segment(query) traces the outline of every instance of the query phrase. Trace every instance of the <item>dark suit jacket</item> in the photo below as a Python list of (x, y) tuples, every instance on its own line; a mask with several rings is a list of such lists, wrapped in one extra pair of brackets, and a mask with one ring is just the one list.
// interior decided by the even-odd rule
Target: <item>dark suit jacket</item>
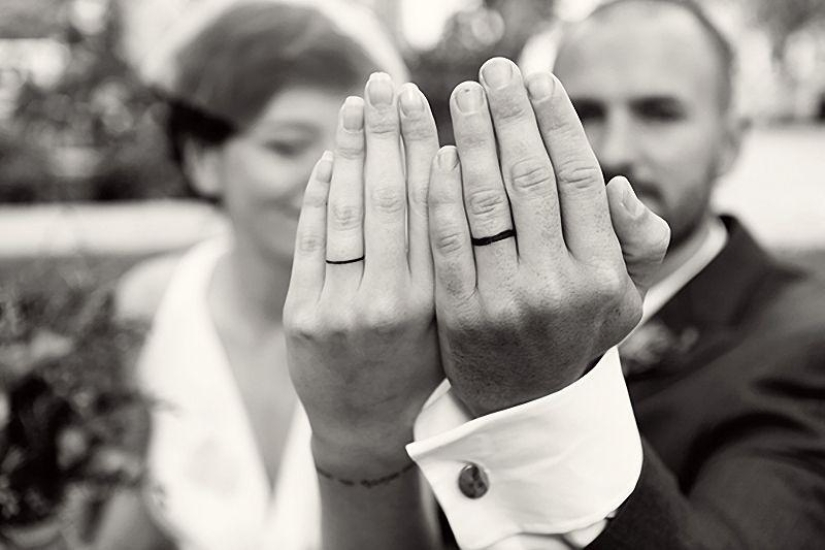
[(644, 444), (644, 465), (637, 487), (607, 528), (587, 549), (825, 549), (825, 286), (810, 277), (774, 262), (734, 219), (725, 219), (730, 241), (717, 258), (671, 300), (651, 321), (661, 329), (653, 338), (657, 350), (647, 367), (636, 365), (626, 378)]

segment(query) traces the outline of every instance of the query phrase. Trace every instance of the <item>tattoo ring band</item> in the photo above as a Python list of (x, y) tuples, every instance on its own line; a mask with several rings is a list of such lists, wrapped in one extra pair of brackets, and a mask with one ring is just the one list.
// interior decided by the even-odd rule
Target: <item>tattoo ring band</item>
[(364, 261), (365, 257), (363, 254), (361, 257), (345, 260), (332, 260), (326, 259), (326, 263), (330, 265), (342, 265), (354, 263)]
[(516, 236), (516, 232), (515, 229), (509, 229), (496, 234), (491, 236), (478, 238), (471, 237), (471, 241), (473, 246), (486, 246), (502, 240)]

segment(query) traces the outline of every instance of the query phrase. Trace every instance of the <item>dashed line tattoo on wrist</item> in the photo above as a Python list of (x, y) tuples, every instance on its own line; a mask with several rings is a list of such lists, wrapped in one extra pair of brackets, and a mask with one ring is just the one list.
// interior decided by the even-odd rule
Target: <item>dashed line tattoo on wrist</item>
[(414, 468), (416, 464), (412, 462), (400, 470), (390, 474), (376, 478), (370, 479), (352, 480), (339, 477), (317, 466), (315, 468), (318, 474), (325, 478), (349, 487), (360, 486), (369, 489), (374, 487), (388, 484), (400, 477)]

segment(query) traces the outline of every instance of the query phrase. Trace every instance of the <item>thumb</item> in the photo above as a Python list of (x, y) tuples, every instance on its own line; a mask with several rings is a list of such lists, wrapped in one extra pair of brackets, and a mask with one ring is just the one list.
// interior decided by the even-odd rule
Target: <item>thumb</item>
[(606, 187), (610, 212), (614, 230), (619, 240), (628, 273), (641, 294), (645, 294), (655, 278), (656, 273), (665, 255), (670, 239), (670, 229), (666, 222), (654, 213), (638, 199), (626, 178), (619, 176), (612, 179)]

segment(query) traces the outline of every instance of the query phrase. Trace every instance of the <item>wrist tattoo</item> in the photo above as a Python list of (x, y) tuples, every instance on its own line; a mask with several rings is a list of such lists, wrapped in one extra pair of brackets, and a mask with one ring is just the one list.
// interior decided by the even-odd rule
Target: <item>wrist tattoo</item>
[(315, 467), (318, 474), (325, 478), (349, 487), (357, 485), (369, 489), (378, 486), (388, 484), (411, 470), (415, 467), (415, 463), (411, 462), (402, 469), (390, 474), (376, 478), (356, 480), (341, 478), (317, 466)]

